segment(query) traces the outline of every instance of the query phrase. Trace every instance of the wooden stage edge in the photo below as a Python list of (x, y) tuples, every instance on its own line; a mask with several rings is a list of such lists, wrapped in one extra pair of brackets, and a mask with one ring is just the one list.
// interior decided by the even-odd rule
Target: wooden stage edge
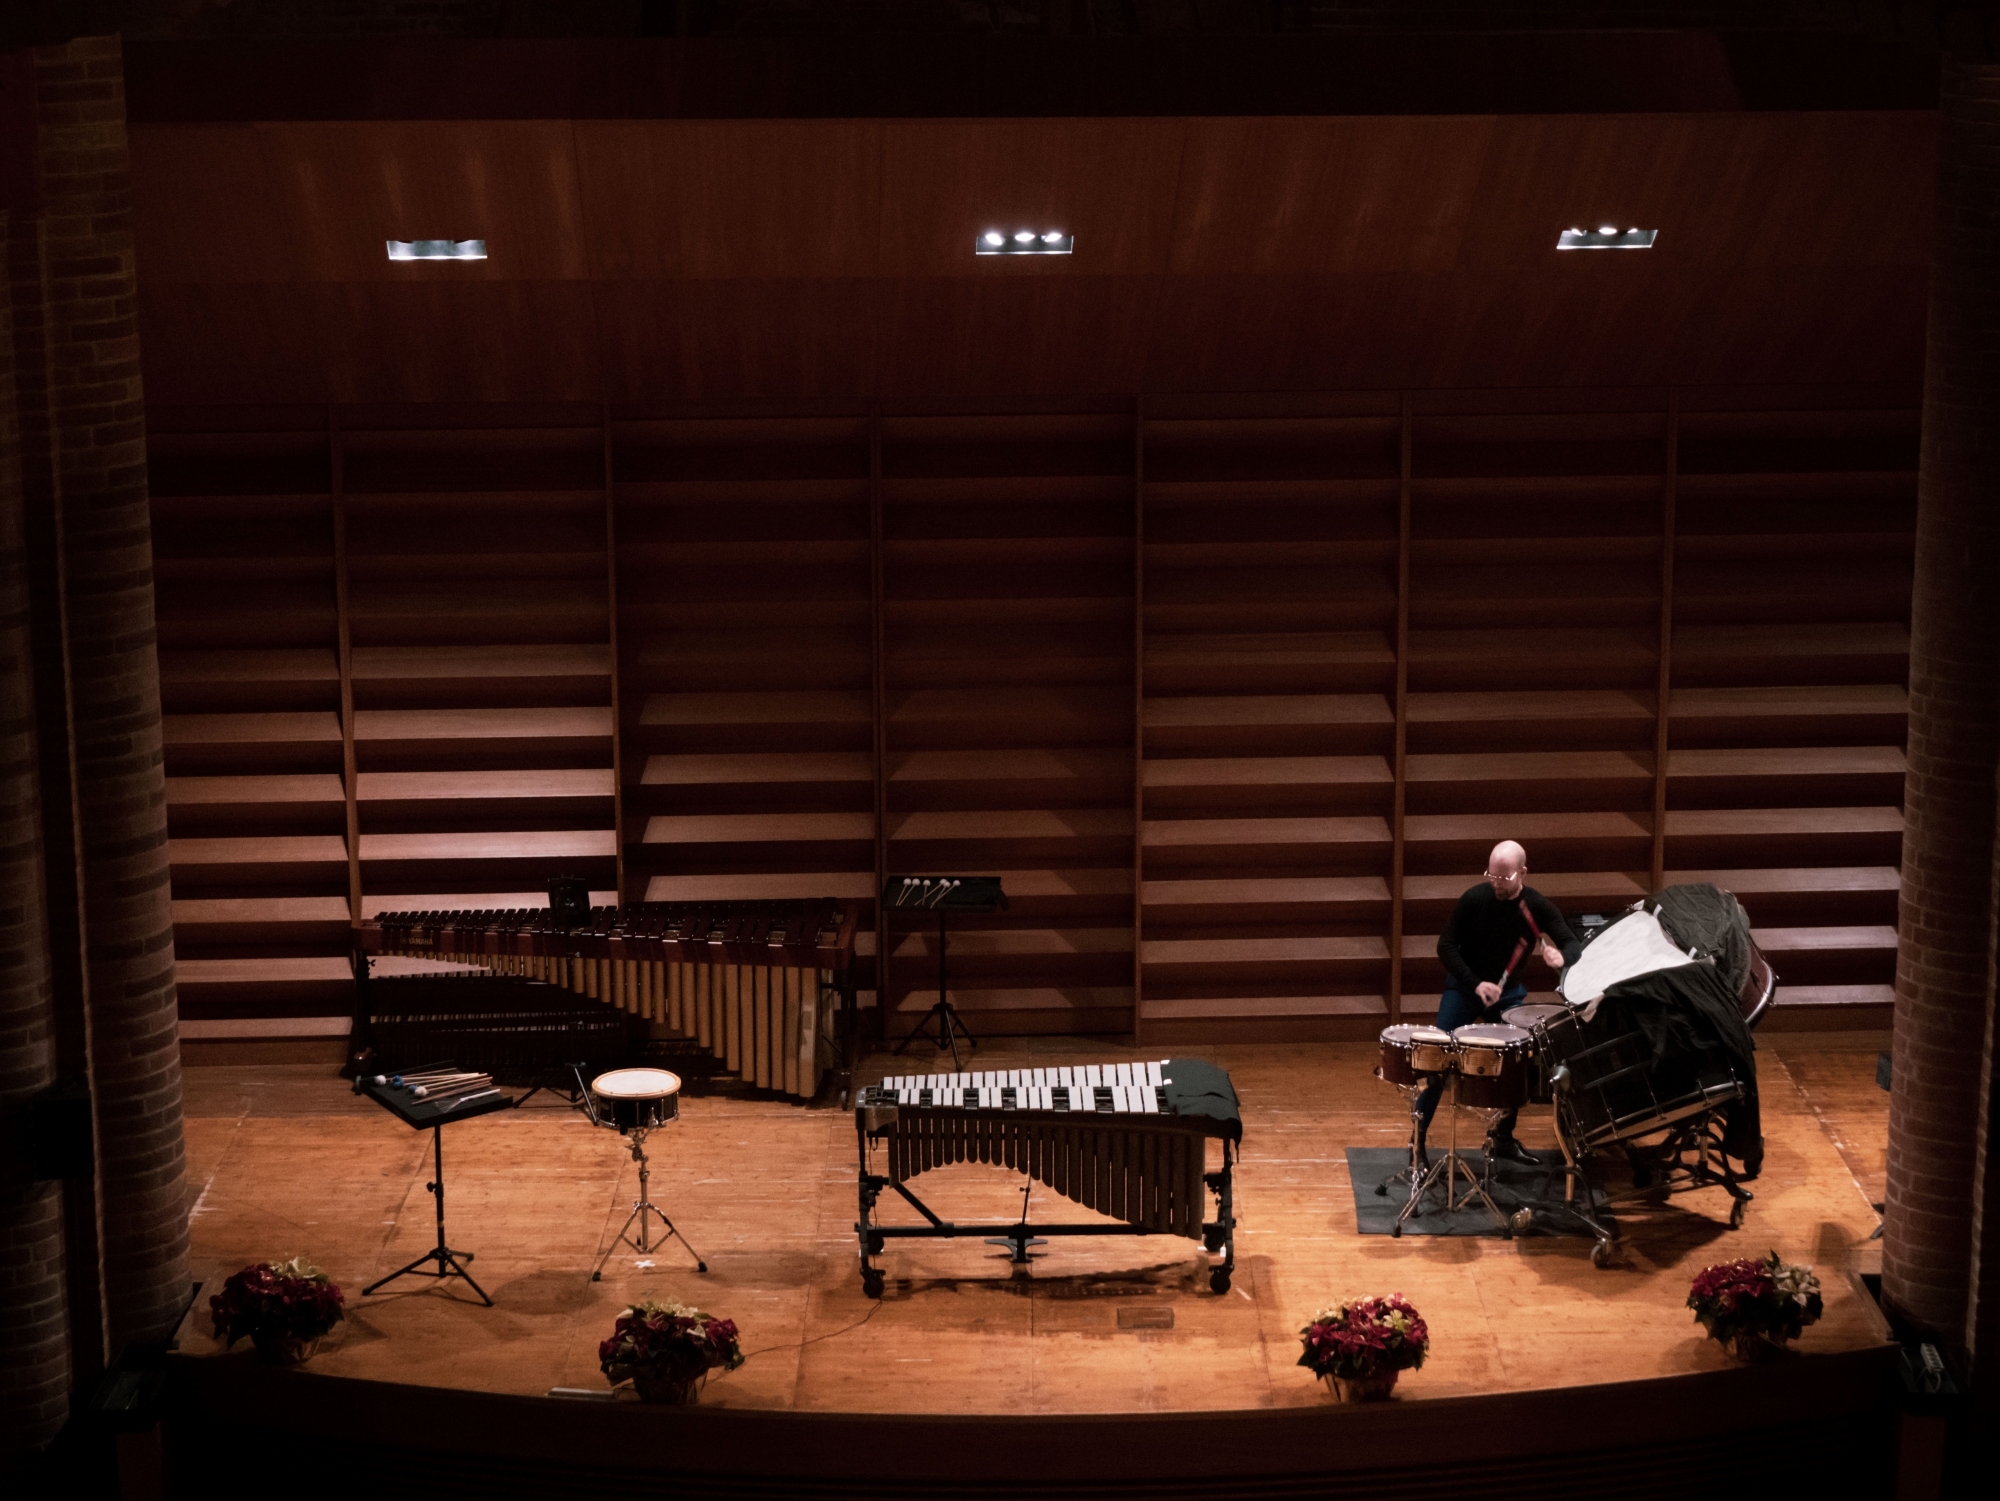
[(183, 1404), (168, 1438), (176, 1468), (221, 1451), (255, 1469), (259, 1451), (305, 1453), (375, 1494), (502, 1497), (636, 1494), (618, 1487), (668, 1480), (679, 1497), (1036, 1495), (1299, 1496), (1437, 1495), (1681, 1497), (1765, 1477), (1854, 1495), (1886, 1484), (1894, 1454), (1893, 1347), (1884, 1347), (1655, 1380), (1404, 1404), (1393, 1402), (1262, 1411), (1046, 1416), (885, 1415), (662, 1407), (414, 1387), (258, 1367), (252, 1359), (182, 1360)]

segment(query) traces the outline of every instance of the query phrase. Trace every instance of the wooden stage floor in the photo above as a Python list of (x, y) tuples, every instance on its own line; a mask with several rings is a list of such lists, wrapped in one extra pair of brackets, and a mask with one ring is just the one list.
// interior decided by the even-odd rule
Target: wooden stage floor
[[(191, 1067), (186, 1092), (194, 1273), (207, 1284), (181, 1347), (211, 1351), (205, 1298), (246, 1262), (305, 1254), (347, 1290), (349, 1319), (324, 1345), (312, 1369), (328, 1374), (533, 1395), (560, 1386), (603, 1389), (595, 1346), (630, 1299), (670, 1295), (736, 1319), (751, 1359), (708, 1383), (703, 1405), (850, 1411), (1059, 1414), (1283, 1407), (1327, 1400), (1297, 1361), (1297, 1330), (1319, 1307), (1349, 1296), (1400, 1290), (1415, 1301), (1433, 1328), (1432, 1361), (1397, 1389), (1411, 1399), (1600, 1383), (1714, 1369), (1729, 1363), (1683, 1305), (1690, 1276), (1708, 1262), (1772, 1250), (1819, 1266), (1827, 1315), (1802, 1341), (1805, 1352), (1853, 1349), (1882, 1339), (1880, 1319), (1849, 1273), (1875, 1271), (1888, 1098), (1873, 1082), (1879, 1034), (1776, 1034), (1760, 1040), (1767, 1159), (1742, 1231), (1726, 1231), (1726, 1196), (1713, 1189), (1622, 1218), (1625, 1254), (1610, 1270), (1591, 1267), (1588, 1239), (1365, 1238), (1356, 1233), (1344, 1148), (1403, 1142), (1408, 1121), (1396, 1092), (1372, 1078), (1372, 1044), (1190, 1048), (1229, 1069), (1242, 1100), (1246, 1139), (1237, 1179), (1239, 1275), (1229, 1295), (1210, 1294), (1196, 1243), (1172, 1238), (1059, 1240), (1022, 1276), (979, 1240), (891, 1242), (881, 1302), (863, 1296), (855, 1256), (855, 1137), (851, 1112), (721, 1095), (688, 1098), (680, 1123), (653, 1138), (654, 1192), (711, 1265), (701, 1277), (674, 1244), (641, 1268), (629, 1252), (613, 1258), (600, 1284), (588, 1279), (598, 1251), (629, 1213), (637, 1172), (622, 1142), (545, 1094), (524, 1109), (453, 1125), (444, 1133), (449, 1232), (498, 1306), (483, 1308), (460, 1286), (409, 1277), (369, 1299), (358, 1291), (433, 1243), (429, 1142), (316, 1065)], [(948, 1218), (1016, 1217), (1021, 1181), (999, 1169), (963, 1165), (923, 1177), (915, 1187)], [(990, 1043), (976, 1055), (981, 1068), (1151, 1056), (1081, 1038)], [(1033, 1215), (1064, 1220), (1087, 1213), (1036, 1186)], [(1546, 1111), (1530, 1110), (1521, 1127), (1531, 1145), (1553, 1142)], [(863, 1066), (873, 1080), (894, 1061), (878, 1054)], [(916, 1218), (889, 1195), (890, 1216)]]

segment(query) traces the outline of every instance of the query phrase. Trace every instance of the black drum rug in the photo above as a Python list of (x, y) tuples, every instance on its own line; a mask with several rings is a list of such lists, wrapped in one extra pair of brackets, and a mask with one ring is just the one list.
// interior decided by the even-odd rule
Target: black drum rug
[[(1552, 1149), (1536, 1153), (1537, 1167), (1502, 1159), (1497, 1165), (1490, 1192), (1503, 1217), (1525, 1207), (1533, 1209), (1533, 1224), (1514, 1233), (1520, 1236), (1591, 1236), (1589, 1229), (1558, 1209), (1564, 1186), (1560, 1152)], [(1407, 1182), (1391, 1180), (1409, 1164), (1408, 1148), (1348, 1148), (1345, 1153), (1354, 1198), (1357, 1230), (1361, 1235), (1391, 1235), (1408, 1196)], [(1501, 1236), (1505, 1234), (1476, 1194), (1455, 1210), (1445, 1210), (1442, 1179), (1427, 1192), (1419, 1212), (1402, 1223), (1403, 1236)], [(1485, 1174), (1484, 1152), (1461, 1150), (1460, 1157), (1477, 1177)], [(1471, 1193), (1460, 1176), (1460, 1195)], [(1387, 1194), (1377, 1194), (1377, 1186), (1387, 1182)]]

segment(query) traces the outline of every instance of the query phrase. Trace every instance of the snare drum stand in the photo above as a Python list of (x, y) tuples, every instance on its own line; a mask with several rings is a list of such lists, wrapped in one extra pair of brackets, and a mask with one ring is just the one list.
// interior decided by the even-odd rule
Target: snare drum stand
[[(593, 1281), (600, 1281), (604, 1266), (620, 1244), (629, 1245), (643, 1256), (663, 1248), (668, 1239), (678, 1239), (694, 1258), (697, 1272), (707, 1273), (706, 1262), (678, 1230), (666, 1213), (649, 1200), (649, 1166), (644, 1147), (648, 1127), (635, 1127), (630, 1130), (632, 1159), (639, 1164), (639, 1194), (631, 1214), (601, 1258), (592, 1276)], [(656, 1244), (650, 1236), (648, 1214), (659, 1216), (664, 1232)], [(635, 1241), (630, 1233), (635, 1220), (638, 1225), (638, 1237)]]
[[(1399, 1214), (1390, 1235), (1400, 1237), (1404, 1222), (1417, 1215), (1424, 1195), (1441, 1180), (1444, 1190), (1444, 1210), (1451, 1212), (1471, 1204), (1475, 1195), (1483, 1203), (1505, 1238), (1512, 1239), (1512, 1228), (1469, 1165), (1459, 1155), (1457, 1147), (1458, 1101), (1458, 1070), (1452, 1068), (1449, 1080), (1450, 1097), (1444, 1103), (1451, 1113), (1449, 1139), (1445, 1155), (1419, 1176), (1415, 1172), (1415, 1127), (1417, 1111), (1413, 1094), (1412, 1180), (1410, 1197)], [(1461, 1198), (1458, 1191), (1461, 1177), (1467, 1190)]]

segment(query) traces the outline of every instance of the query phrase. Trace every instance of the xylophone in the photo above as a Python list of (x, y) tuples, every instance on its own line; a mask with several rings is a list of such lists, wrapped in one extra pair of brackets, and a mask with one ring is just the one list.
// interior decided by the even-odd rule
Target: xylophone
[[(861, 1269), (865, 1292), (880, 1297), (885, 1275), (870, 1262), (891, 1238), (947, 1238), (974, 1234), (1012, 1245), (1014, 1263), (1027, 1263), (1029, 1243), (1046, 1236), (1161, 1233), (1201, 1240), (1207, 1252), (1224, 1257), (1209, 1269), (1212, 1290), (1226, 1292), (1233, 1272), (1232, 1158), (1242, 1136), (1239, 1102), (1225, 1071), (1194, 1059), (893, 1077), (861, 1092), (855, 1108), (860, 1157), (859, 1222)], [(908, 1181), (935, 1167), (969, 1160), (1009, 1168), (1121, 1223), (1033, 1224), (1021, 1221), (958, 1226), (940, 1219), (908, 1189)], [(905, 1198), (928, 1222), (918, 1227), (880, 1224), (875, 1207), (885, 1188)], [(1221, 1142), (1220, 1171), (1207, 1169), (1207, 1140)], [(885, 1149), (886, 1173), (871, 1172), (871, 1148)], [(1216, 1218), (1204, 1221), (1205, 1189), (1216, 1196)]]
[(587, 925), (560, 927), (548, 909), (387, 913), (356, 927), (357, 974), (365, 979), (370, 960), (391, 956), (442, 960), (557, 986), (646, 1020), (698, 1044), (750, 1082), (802, 1098), (816, 1094), (824, 1071), (822, 1040), (830, 1040), (829, 990), (838, 992), (847, 1015), (847, 1037), (853, 1040), (853, 962), (860, 903), (835, 899), (644, 904), (592, 908)]

